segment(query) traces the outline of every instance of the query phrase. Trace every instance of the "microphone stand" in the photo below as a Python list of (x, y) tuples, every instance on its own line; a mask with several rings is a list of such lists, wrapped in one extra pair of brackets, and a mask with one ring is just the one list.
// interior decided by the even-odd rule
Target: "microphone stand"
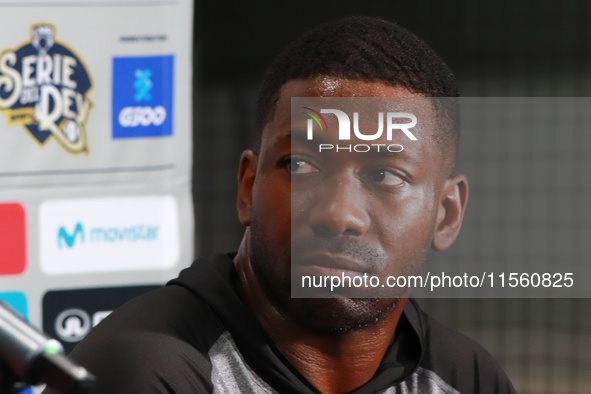
[(94, 386), (95, 378), (84, 368), (75, 364), (64, 355), (63, 348), (59, 342), (46, 336), (38, 330), (31, 326), (20, 316), (0, 301), (0, 394), (15, 394), (29, 385), (45, 384), (55, 390), (65, 394), (78, 394), (85, 393)]

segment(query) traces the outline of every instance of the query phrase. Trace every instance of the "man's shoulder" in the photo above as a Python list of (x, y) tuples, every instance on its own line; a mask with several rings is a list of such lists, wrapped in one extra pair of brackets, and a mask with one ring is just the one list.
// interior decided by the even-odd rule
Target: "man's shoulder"
[(431, 371), (457, 390), (462, 393), (466, 392), (493, 393), (514, 393), (515, 391), (509, 379), (499, 364), (489, 352), (473, 340), (461, 333), (444, 325), (420, 309), (413, 299), (414, 304), (420, 317), (420, 323), (423, 334), (424, 350), (420, 365), (423, 371)]
[[(207, 304), (199, 297), (186, 288), (174, 285), (168, 285), (144, 294), (131, 300), (118, 308), (92, 330), (87, 339), (100, 335), (105, 340), (120, 333), (132, 333), (139, 332), (165, 335), (184, 339), (196, 348), (206, 350), (203, 345), (207, 345), (207, 334), (212, 334), (217, 338), (224, 330)], [(198, 337), (194, 336), (195, 331), (201, 333)]]
[[(104, 384), (98, 392), (141, 392), (146, 389), (152, 392), (159, 392), (167, 386), (174, 388), (172, 392), (188, 392), (185, 390), (202, 389), (210, 387), (211, 364), (207, 352), (224, 330), (206, 304), (188, 290), (179, 286), (171, 285), (149, 292), (130, 301), (116, 310), (96, 327), (89, 334), (74, 350), (70, 356), (94, 374)], [(176, 383), (183, 381), (183, 387), (175, 387)]]

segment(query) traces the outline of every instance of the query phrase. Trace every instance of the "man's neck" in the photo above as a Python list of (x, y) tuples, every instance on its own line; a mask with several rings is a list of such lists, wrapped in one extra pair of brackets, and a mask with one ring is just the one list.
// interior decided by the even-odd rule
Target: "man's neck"
[(261, 308), (256, 308), (255, 313), (264, 328), (271, 337), (276, 345), (291, 363), (317, 388), (324, 393), (341, 393), (348, 392), (357, 388), (368, 382), (375, 374), (393, 338), (405, 301), (403, 299), (393, 311), (373, 325), (347, 333), (324, 333), (301, 325), (288, 318), (274, 318), (275, 312), (267, 313)]
[(392, 340), (406, 300), (402, 299), (390, 312), (376, 323), (364, 328), (344, 333), (324, 332), (304, 326), (285, 314), (266, 296), (253, 272), (243, 243), (235, 260), (245, 301), (257, 318), (261, 325), (272, 339), (277, 347), (292, 364), (318, 389), (324, 393), (343, 393), (356, 389), (369, 381), (375, 374)]

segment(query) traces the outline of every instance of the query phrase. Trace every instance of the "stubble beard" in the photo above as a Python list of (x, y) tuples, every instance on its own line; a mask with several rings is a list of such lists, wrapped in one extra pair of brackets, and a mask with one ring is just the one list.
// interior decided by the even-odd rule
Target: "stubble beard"
[(270, 253), (269, 239), (262, 231), (257, 221), (253, 216), (250, 228), (250, 262), (253, 270), (267, 298), (283, 315), (308, 328), (327, 333), (347, 333), (363, 329), (378, 323), (382, 319), (390, 314), (399, 303), (402, 298), (295, 298), (291, 298), (291, 245), (286, 243), (276, 256)]

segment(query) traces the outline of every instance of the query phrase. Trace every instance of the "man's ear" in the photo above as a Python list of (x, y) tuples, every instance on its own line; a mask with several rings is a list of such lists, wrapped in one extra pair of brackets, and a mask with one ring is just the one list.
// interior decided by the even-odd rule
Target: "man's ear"
[(246, 226), (250, 226), (251, 218), (252, 196), (254, 182), (255, 182), (258, 159), (258, 156), (251, 150), (247, 150), (242, 153), (239, 167), (238, 180), (238, 200), (237, 202), (239, 219), (242, 224)]
[(441, 251), (447, 249), (455, 240), (459, 232), (468, 198), (468, 182), (466, 176), (459, 174), (450, 177), (446, 180), (442, 188), (440, 197), (432, 246), (435, 251)]

